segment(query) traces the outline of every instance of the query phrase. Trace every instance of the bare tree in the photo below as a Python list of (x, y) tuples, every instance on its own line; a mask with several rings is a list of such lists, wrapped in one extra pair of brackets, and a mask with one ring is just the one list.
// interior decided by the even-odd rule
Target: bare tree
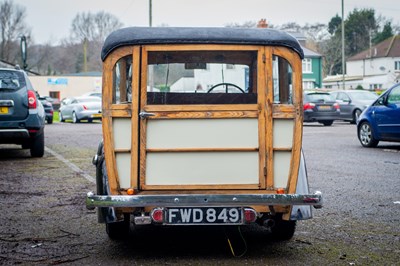
[(122, 23), (113, 15), (102, 11), (94, 14), (89, 12), (78, 13), (75, 17), (72, 22), (72, 26), (71, 31), (72, 35), (72, 39), (78, 42), (84, 41), (85, 39), (90, 42), (93, 41), (103, 42), (107, 35), (113, 31), (117, 29), (122, 27)]
[(19, 49), (19, 39), (22, 35), (26, 36), (29, 41), (30, 37), (30, 31), (25, 22), (26, 12), (25, 8), (15, 4), (11, 0), (8, 0), (0, 2), (0, 58), (7, 61), (12, 62), (17, 60)]
[(72, 37), (80, 42), (86, 39), (88, 40), (92, 40), (93, 38), (95, 29), (94, 28), (94, 17), (90, 12), (86, 13), (84, 12), (82, 13), (78, 13), (75, 17), (72, 22)]
[(82, 45), (82, 53), (77, 53), (76, 62), (76, 72), (85, 71), (83, 72), (92, 71), (99, 71), (99, 66), (101, 65), (100, 56), (100, 51), (103, 43), (108, 34), (117, 29), (122, 27), (122, 23), (114, 16), (101, 10), (100, 12), (93, 14), (89, 12), (87, 13), (78, 13), (75, 17), (72, 22), (71, 35), (71, 39), (74, 43), (78, 43)]
[(116, 29), (121, 28), (123, 24), (113, 15), (103, 11), (96, 13), (94, 16), (94, 41), (100, 42), (102, 43), (109, 34)]

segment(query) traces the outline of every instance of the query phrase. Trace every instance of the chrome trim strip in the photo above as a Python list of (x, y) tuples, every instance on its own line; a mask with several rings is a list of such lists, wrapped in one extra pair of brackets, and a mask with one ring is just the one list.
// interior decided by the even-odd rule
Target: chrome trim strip
[(130, 196), (120, 195), (116, 195), (108, 196), (96, 195), (92, 192), (87, 192), (86, 207), (89, 209), (93, 209), (97, 207), (144, 207), (148, 206), (167, 207), (172, 207), (179, 206), (183, 207), (212, 206), (223, 206), (246, 207), (254, 205), (261, 205), (265, 206), (278, 205), (303, 205), (322, 206), (322, 193), (318, 192), (311, 194), (302, 195), (298, 194), (242, 194), (236, 195), (230, 194), (226, 195), (206, 194), (193, 194), (171, 195), (134, 195)]

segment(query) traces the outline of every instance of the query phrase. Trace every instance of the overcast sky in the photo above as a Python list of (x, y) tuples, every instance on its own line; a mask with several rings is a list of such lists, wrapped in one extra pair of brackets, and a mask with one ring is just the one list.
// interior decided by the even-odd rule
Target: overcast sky
[[(271, 24), (278, 25), (290, 22), (296, 22), (301, 25), (319, 22), (327, 24), (331, 18), (337, 14), (341, 15), (341, 0), (219, 0), (153, 0), (153, 26), (165, 25), (172, 26), (224, 26), (230, 23), (242, 23), (248, 21), (257, 21), (263, 17)], [(46, 43), (57, 44), (60, 40), (69, 36), (72, 21), (78, 12), (89, 12), (93, 13), (103, 10), (116, 16), (125, 26), (149, 26), (149, 0), (13, 0), (13, 2), (25, 7), (27, 12), (26, 21), (31, 28), (35, 43)], [(377, 15), (382, 15), (393, 20), (393, 24), (400, 24), (400, 7), (397, 0), (344, 0), (345, 16), (355, 8), (374, 8)]]

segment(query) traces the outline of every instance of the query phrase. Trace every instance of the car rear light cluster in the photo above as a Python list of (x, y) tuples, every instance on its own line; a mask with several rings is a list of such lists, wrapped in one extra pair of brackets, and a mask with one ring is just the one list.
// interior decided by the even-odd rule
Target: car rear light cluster
[(334, 109), (339, 110), (340, 109), (340, 105), (338, 103), (334, 103), (333, 105)]
[(305, 111), (306, 110), (312, 110), (315, 106), (315, 104), (313, 103), (305, 103), (303, 107)]
[(36, 97), (35, 92), (30, 90), (28, 90), (28, 108), (31, 109), (35, 109), (37, 108)]
[(82, 106), (84, 110), (88, 110), (87, 106), (86, 105), (82, 105)]

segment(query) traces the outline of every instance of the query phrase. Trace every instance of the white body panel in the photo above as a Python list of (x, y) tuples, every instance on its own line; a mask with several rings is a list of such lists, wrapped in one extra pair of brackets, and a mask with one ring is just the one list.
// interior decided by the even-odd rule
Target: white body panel
[[(148, 153), (146, 163), (146, 185), (207, 185), (230, 184), (259, 184), (258, 169), (258, 152), (169, 152), (167, 153)], [(186, 169), (192, 169), (189, 171)]]
[(114, 118), (113, 121), (114, 144), (114, 149), (130, 149), (131, 147), (131, 132), (132, 128), (131, 124), (131, 120), (126, 118)]
[(178, 119), (176, 120), (149, 120), (147, 123), (147, 149), (173, 148), (177, 149), (182, 148), (258, 148), (258, 119)]

